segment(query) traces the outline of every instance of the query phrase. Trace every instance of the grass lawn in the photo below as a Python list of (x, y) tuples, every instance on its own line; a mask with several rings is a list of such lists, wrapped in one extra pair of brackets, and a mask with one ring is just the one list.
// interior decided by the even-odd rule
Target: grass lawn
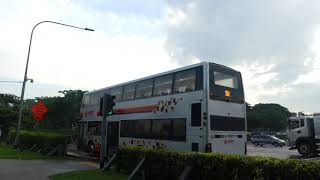
[(104, 180), (108, 179), (113, 180), (124, 180), (128, 178), (128, 176), (112, 171), (101, 172), (100, 170), (88, 170), (84, 171), (76, 171), (60, 174), (50, 176), (50, 179), (53, 180), (94, 180)]
[(26, 159), (24, 160), (33, 159), (47, 159), (48, 157), (43, 155), (39, 153), (25, 151), (21, 152), (18, 150), (2, 145), (0, 145), (0, 159)]
[(71, 135), (76, 132), (74, 131), (76, 130), (68, 129), (25, 129), (25, 131), (34, 132), (50, 133), (58, 134), (67, 135)]

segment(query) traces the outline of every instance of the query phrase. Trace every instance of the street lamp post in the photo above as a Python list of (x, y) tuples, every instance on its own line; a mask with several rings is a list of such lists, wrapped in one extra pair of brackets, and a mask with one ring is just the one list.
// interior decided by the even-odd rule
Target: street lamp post
[(51, 23), (55, 24), (69, 27), (83, 30), (90, 31), (94, 31), (93, 29), (87, 28), (83, 28), (66, 24), (61, 23), (52, 21), (41, 21), (34, 26), (31, 33), (29, 45), (27, 59), (25, 71), (24, 75), (24, 79), (22, 83), (22, 88), (20, 102), (20, 106), (18, 120), (16, 131), (16, 135), (14, 141), (13, 146), (16, 147), (18, 141), (20, 129), (22, 116), (24, 99), (25, 87), (26, 83), (28, 80), (27, 75), (29, 59), (31, 47), (33, 34), (34, 31), (37, 26), (44, 23)]
[(22, 83), (22, 81), (17, 81), (5, 80), (1, 80), (0, 83)]
[[(23, 83), (23, 81), (19, 81), (7, 80), (0, 80), (0, 83)], [(27, 79), (28, 82), (28, 80), (32, 83), (35, 81), (33, 79)]]

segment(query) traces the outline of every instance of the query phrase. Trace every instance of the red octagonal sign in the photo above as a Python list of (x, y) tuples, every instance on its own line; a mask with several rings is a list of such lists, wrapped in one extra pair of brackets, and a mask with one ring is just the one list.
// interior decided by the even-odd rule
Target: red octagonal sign
[(43, 120), (44, 119), (44, 115), (48, 110), (44, 103), (41, 101), (39, 101), (39, 102), (32, 106), (31, 110), (33, 114), (33, 119), (39, 121)]

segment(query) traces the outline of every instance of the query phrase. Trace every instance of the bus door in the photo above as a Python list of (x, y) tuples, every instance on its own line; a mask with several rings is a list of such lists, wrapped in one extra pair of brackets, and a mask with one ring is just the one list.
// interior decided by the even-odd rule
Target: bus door
[(205, 149), (205, 137), (204, 135), (205, 127), (203, 127), (202, 120), (202, 109), (203, 109), (201, 101), (194, 101), (191, 105), (191, 120), (188, 125), (189, 125), (190, 132), (190, 136), (189, 143), (191, 140), (191, 151), (192, 151), (199, 152), (197, 151), (203, 152)]
[(115, 153), (117, 150), (119, 142), (119, 122), (108, 122), (107, 135), (107, 154), (109, 155)]

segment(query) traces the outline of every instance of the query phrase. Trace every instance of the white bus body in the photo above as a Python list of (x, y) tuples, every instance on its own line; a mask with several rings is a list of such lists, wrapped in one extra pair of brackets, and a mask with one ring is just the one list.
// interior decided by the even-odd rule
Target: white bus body
[(107, 145), (109, 150), (115, 148), (119, 145), (126, 146), (142, 146), (152, 148), (159, 148), (177, 151), (182, 151), (217, 152), (239, 154), (246, 154), (246, 128), (247, 124), (246, 119), (244, 94), (241, 75), (239, 72), (227, 67), (207, 62), (201, 63), (181, 68), (103, 89), (85, 93), (80, 111), (82, 117), (80, 121), (80, 143), (85, 146), (89, 143), (99, 144), (101, 139), (100, 135), (101, 121), (102, 117), (99, 111), (99, 100), (105, 92), (116, 96), (118, 100), (115, 105), (113, 115), (107, 117), (108, 126), (107, 129)]

